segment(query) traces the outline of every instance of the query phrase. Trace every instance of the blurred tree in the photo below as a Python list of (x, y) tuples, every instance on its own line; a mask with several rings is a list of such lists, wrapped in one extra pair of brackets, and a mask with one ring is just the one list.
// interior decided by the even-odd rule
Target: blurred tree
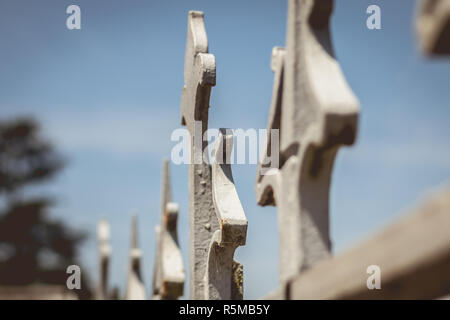
[[(67, 277), (66, 270), (67, 266), (76, 263), (78, 245), (84, 240), (86, 235), (82, 232), (71, 230), (63, 222), (48, 218), (48, 209), (52, 202), (50, 198), (38, 197), (25, 199), (25, 187), (48, 180), (63, 168), (63, 162), (60, 156), (56, 153), (51, 144), (40, 135), (38, 127), (35, 120), (24, 118), (6, 122), (0, 122), (0, 267), (0, 285), (23, 285), (40, 283), (65, 285)], [(81, 297), (87, 298), (88, 290), (82, 290)], [(88, 289), (83, 284), (81, 289)]]

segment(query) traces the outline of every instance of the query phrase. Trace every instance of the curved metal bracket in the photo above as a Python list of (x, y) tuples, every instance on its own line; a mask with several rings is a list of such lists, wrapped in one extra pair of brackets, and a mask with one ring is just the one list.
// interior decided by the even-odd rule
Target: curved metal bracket
[(224, 129), (221, 129), (214, 148), (212, 163), (212, 185), (213, 201), (216, 215), (220, 225), (220, 229), (215, 232), (211, 240), (209, 248), (204, 282), (205, 294), (205, 299), (242, 299), (242, 267), (233, 260), (233, 256), (236, 248), (245, 244), (248, 223), (234, 184), (230, 163), (230, 157), (233, 146), (233, 135), (226, 133)]

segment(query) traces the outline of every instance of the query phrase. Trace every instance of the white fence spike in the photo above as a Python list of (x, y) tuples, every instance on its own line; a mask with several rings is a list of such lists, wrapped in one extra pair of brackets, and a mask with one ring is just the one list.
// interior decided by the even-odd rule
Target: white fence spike
[(208, 53), (208, 45), (202, 12), (190, 11), (188, 17), (188, 26), (185, 63), (184, 80), (185, 84), (182, 91), (181, 108), (181, 123), (187, 127), (190, 134), (191, 141), (189, 173), (189, 214), (190, 236), (190, 299), (204, 299), (204, 278), (207, 260), (207, 254), (212, 237), (215, 231), (220, 228), (214, 211), (214, 206), (212, 198), (211, 173), (210, 164), (203, 162), (203, 152), (207, 147), (207, 142), (202, 139), (204, 133), (208, 127), (208, 113), (211, 88), (215, 83), (216, 72), (214, 55)]
[(169, 169), (169, 161), (165, 160), (163, 166), (162, 192), (161, 197), (161, 223), (156, 228), (157, 245), (153, 279), (153, 299), (176, 299), (183, 295), (185, 276), (181, 252), (178, 243), (177, 228), (178, 210), (178, 204), (171, 201), (171, 193)]
[(280, 141), (268, 141), (267, 150), (277, 143), (280, 147), (280, 167), (268, 169), (271, 163), (259, 165), (255, 189), (259, 205), (274, 205), (278, 207), (278, 214), (280, 242), (280, 278), (282, 282), (330, 256), (331, 244), (329, 233), (329, 189), (334, 158), (340, 146), (352, 144), (355, 139), (359, 108), (358, 101), (348, 86), (334, 57), (330, 40), (329, 23), (333, 1), (290, 0), (288, 12), (287, 49), (274, 48), (271, 67), (276, 72), (268, 129), (279, 129)]
[(99, 281), (97, 290), (96, 295), (96, 299), (100, 300), (109, 299), (108, 286), (109, 266), (110, 262), (111, 252), (112, 251), (109, 243), (110, 239), (110, 228), (108, 222), (105, 220), (101, 220), (98, 225), (97, 234), (98, 234), (99, 252)]
[[(227, 134), (225, 129), (221, 129), (215, 144), (213, 155), (212, 174), (212, 187), (213, 201), (216, 215), (220, 225), (220, 229), (215, 232), (211, 241), (208, 253), (207, 265), (205, 275), (205, 299), (213, 300), (226, 299), (239, 300), (243, 298), (242, 275), (241, 267), (236, 270), (236, 263), (233, 259), (235, 249), (239, 246), (245, 245), (248, 222), (238, 196), (234, 183), (231, 170), (230, 159), (231, 152), (233, 148), (233, 134)], [(235, 276), (236, 271), (240, 276)]]
[(131, 244), (130, 252), (128, 273), (126, 293), (125, 296), (125, 300), (146, 300), (146, 295), (145, 288), (143, 282), (141, 272), (141, 265), (142, 253), (138, 246), (138, 229), (137, 216), (133, 214), (132, 221)]

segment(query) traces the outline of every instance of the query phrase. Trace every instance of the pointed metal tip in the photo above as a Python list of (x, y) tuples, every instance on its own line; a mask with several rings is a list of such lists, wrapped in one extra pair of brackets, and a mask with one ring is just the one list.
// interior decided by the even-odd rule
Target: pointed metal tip
[(98, 239), (101, 240), (109, 240), (110, 236), (110, 227), (108, 221), (105, 219), (101, 219), (98, 223), (97, 229)]
[(164, 215), (166, 204), (170, 202), (171, 200), (171, 187), (170, 178), (169, 163), (168, 159), (164, 159), (163, 162), (162, 182), (161, 183), (161, 215)]
[(137, 215), (138, 214), (134, 213), (132, 215), (132, 221), (131, 240), (131, 247), (134, 248), (138, 248), (138, 224)]
[(164, 175), (168, 174), (169, 168), (169, 160), (166, 158), (164, 158), (163, 161), (163, 171)]

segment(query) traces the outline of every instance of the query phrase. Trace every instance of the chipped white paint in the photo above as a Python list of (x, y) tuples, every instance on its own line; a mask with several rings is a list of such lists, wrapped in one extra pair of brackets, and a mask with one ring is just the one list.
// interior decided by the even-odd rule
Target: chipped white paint
[[(275, 48), (272, 57), (272, 69), (275, 73), (274, 85), (268, 129), (280, 129), (280, 168), (269, 170), (271, 174), (262, 175), (263, 165), (259, 167), (256, 182), (256, 192), (257, 200), (260, 205), (274, 205), (278, 207), (278, 214), (280, 241), (280, 281), (284, 281), (330, 256), (331, 244), (329, 233), (329, 193), (331, 174), (335, 156), (340, 146), (352, 144), (355, 139), (359, 108), (358, 101), (347, 84), (337, 62), (334, 57), (330, 40), (329, 23), (333, 1), (290, 0), (288, 14), (287, 49)], [(272, 143), (268, 136), (268, 151)]]
[(169, 169), (169, 161), (165, 160), (163, 166), (162, 188), (161, 201), (161, 221), (160, 226), (156, 226), (157, 245), (153, 281), (153, 299), (176, 299), (183, 294), (185, 275), (181, 252), (178, 243), (177, 229), (178, 209), (178, 204), (171, 201), (171, 193)]
[[(208, 53), (208, 43), (204, 23), (203, 12), (190, 11), (188, 17), (188, 26), (185, 61), (184, 80), (185, 84), (182, 91), (181, 108), (181, 123), (187, 127), (191, 137), (191, 163), (189, 167), (189, 214), (190, 236), (190, 299), (204, 299), (204, 288), (203, 284), (205, 272), (207, 255), (212, 236), (218, 228), (218, 224), (212, 200), (211, 171), (210, 165), (202, 161), (203, 150), (207, 149), (207, 141), (202, 141), (203, 133), (208, 129), (208, 113), (211, 88), (215, 83), (216, 68), (214, 55)], [(196, 145), (193, 141), (201, 141), (201, 145)], [(195, 125), (201, 122), (201, 126)]]
[(129, 262), (127, 284), (125, 298), (127, 300), (146, 300), (146, 295), (145, 288), (142, 280), (141, 269), (141, 265), (142, 253), (138, 246), (138, 232), (137, 219), (136, 215), (133, 214), (132, 221), (131, 244)]
[(205, 277), (205, 298), (217, 300), (220, 299), (242, 299), (242, 270), (237, 269), (238, 276), (235, 276), (234, 268), (236, 263), (233, 260), (235, 249), (239, 246), (245, 245), (247, 228), (248, 223), (237, 193), (233, 180), (230, 162), (230, 156), (233, 149), (233, 134), (226, 134), (225, 130), (221, 129), (214, 148), (212, 170), (212, 190), (215, 212), (221, 228), (215, 232), (211, 241), (209, 249)]

